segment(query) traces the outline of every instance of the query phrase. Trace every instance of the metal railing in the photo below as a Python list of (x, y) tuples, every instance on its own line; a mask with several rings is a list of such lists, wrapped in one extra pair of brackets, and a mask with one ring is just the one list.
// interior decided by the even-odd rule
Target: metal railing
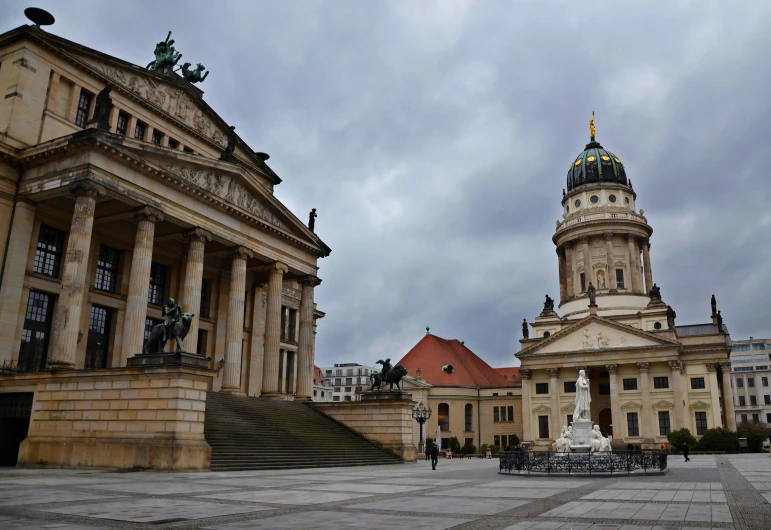
[(538, 473), (580, 474), (605, 473), (629, 473), (640, 470), (644, 472), (663, 472), (667, 467), (667, 451), (653, 450), (621, 451), (586, 453), (562, 453), (542, 451), (499, 452), (500, 461), (499, 468), (500, 472), (523, 474)]

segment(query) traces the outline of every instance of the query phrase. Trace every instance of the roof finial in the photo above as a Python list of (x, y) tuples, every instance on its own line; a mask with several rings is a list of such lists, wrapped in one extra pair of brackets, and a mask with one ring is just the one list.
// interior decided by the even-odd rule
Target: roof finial
[(596, 112), (592, 111), (592, 117), (589, 122), (590, 132), (590, 137), (592, 142), (595, 141), (596, 132), (596, 128), (594, 124), (594, 117), (595, 113)]
[(429, 335), (430, 333), (430, 328), (428, 325), (426, 328), (426, 335)]

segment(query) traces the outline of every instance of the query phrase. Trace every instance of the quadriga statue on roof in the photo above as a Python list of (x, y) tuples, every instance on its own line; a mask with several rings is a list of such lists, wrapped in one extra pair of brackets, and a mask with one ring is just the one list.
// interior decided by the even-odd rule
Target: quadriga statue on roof
[(148, 64), (147, 68), (151, 70), (160, 70), (164, 68), (171, 68), (175, 66), (182, 56), (182, 54), (176, 51), (173, 45), (175, 41), (172, 39), (170, 40), (171, 31), (169, 31), (166, 40), (158, 43), (155, 48), (154, 53), (156, 59)]
[(191, 63), (184, 63), (181, 69), (182, 75), (188, 82), (193, 83), (203, 82), (208, 75), (209, 71), (206, 71), (202, 76), (202, 72), (204, 72), (205, 68), (200, 62), (195, 69), (190, 69)]

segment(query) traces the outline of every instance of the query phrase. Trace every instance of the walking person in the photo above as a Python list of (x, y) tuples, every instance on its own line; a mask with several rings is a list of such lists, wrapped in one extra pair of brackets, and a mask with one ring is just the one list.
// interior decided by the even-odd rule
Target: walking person
[(688, 455), (689, 453), (689, 447), (687, 442), (684, 442), (682, 448), (682, 452), (685, 458), (685, 462), (689, 462), (690, 460)]
[(436, 470), (436, 466), (438, 462), (439, 451), (438, 447), (435, 443), (431, 449), (431, 458), (432, 470)]

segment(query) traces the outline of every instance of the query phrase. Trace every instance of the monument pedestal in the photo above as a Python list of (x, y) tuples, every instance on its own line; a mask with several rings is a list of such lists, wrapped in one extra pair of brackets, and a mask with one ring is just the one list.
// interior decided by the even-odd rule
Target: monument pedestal
[(573, 421), (572, 425), (573, 441), (570, 448), (572, 452), (589, 452), (591, 445), (591, 441), (592, 421), (589, 419), (579, 419)]

